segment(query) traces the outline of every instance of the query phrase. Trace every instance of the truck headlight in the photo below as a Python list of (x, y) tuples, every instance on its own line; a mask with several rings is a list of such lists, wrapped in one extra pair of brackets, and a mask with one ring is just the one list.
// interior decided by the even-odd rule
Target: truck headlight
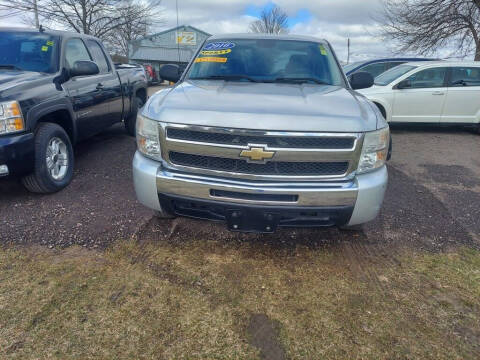
[(161, 160), (161, 151), (159, 137), (159, 122), (152, 120), (138, 114), (136, 125), (136, 136), (138, 149), (142, 154), (155, 160)]
[(387, 159), (390, 137), (389, 127), (388, 126), (379, 130), (365, 133), (362, 151), (357, 171), (357, 173), (363, 173), (371, 171), (383, 166)]
[(0, 135), (19, 132), (25, 130), (24, 120), (21, 111), (18, 101), (11, 101), (7, 102), (0, 102)]

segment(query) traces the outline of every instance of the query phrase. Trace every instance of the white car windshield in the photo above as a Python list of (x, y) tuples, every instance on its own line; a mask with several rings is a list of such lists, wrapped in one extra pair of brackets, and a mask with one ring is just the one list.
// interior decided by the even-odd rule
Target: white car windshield
[(342, 74), (330, 47), (327, 43), (306, 41), (266, 39), (232, 39), (230, 40), (215, 40), (206, 43), (195, 59), (187, 76), (187, 80), (198, 80), (202, 79), (234, 81), (269, 82), (304, 83), (344, 86)]
[(400, 65), (391, 69), (376, 77), (375, 80), (374, 84), (380, 86), (385, 86), (396, 80), (398, 78), (402, 76), (408, 72), (416, 68), (418, 66), (408, 65)]

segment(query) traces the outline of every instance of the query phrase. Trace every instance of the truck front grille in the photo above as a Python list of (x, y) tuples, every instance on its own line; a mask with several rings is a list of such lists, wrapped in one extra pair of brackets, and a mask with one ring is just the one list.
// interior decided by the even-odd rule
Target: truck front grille
[(263, 144), (273, 148), (330, 149), (353, 149), (356, 137), (334, 137), (286, 136), (265, 136), (247, 135), (224, 133), (196, 131), (178, 128), (167, 128), (167, 137), (171, 139), (181, 140), (194, 142), (218, 144), (239, 145), (244, 146), (250, 144)]
[[(313, 181), (350, 180), (355, 174), (363, 143), (363, 133), (275, 131), (212, 127), (193, 125), (160, 123), (159, 134), (164, 165), (172, 169), (193, 174), (248, 180), (297, 182), (298, 181)], [(271, 155), (271, 157), (261, 158), (263, 153)]]
[(247, 161), (239, 159), (233, 159), (209, 156), (196, 155), (176, 152), (169, 152), (169, 160), (176, 165), (205, 169), (209, 170), (222, 171), (255, 175), (314, 176), (338, 176), (346, 174), (349, 165), (348, 161), (332, 162), (284, 162), (272, 161), (265, 164), (248, 163)]

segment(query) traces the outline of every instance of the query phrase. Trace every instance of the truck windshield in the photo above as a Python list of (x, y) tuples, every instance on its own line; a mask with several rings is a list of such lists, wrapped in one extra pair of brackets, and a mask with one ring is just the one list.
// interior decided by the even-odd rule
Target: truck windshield
[(56, 72), (58, 68), (58, 57), (57, 53), (58, 45), (58, 37), (40, 33), (0, 31), (0, 71), (5, 70), (18, 70), (51, 73)]
[(391, 69), (376, 77), (375, 80), (374, 84), (380, 86), (385, 86), (389, 84), (401, 76), (402, 76), (408, 72), (416, 68), (416, 66), (408, 65), (400, 65)]
[(207, 42), (199, 53), (189, 71), (186, 79), (195, 80), (204, 79), (238, 81), (265, 82), (304, 83), (344, 86), (343, 77), (330, 47), (326, 43), (320, 42), (267, 39), (233, 39), (231, 40), (219, 40)]

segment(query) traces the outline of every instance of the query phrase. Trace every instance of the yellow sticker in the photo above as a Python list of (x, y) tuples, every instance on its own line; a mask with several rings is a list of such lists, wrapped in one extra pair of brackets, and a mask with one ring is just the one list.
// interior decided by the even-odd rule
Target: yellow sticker
[(327, 53), (327, 52), (324, 46), (323, 45), (319, 45), (319, 50), (320, 48), (321, 55), (325, 55), (326, 57)]
[(206, 62), (227, 63), (227, 58), (221, 57), (202, 57), (204, 58), (199, 58), (195, 59), (195, 63)]
[(49, 46), (53, 46), (54, 44), (54, 42), (52, 41), (47, 41), (46, 45)]
[(219, 50), (207, 51), (202, 51), (201, 54), (204, 55), (223, 55), (227, 54), (231, 52), (231, 49), (227, 49), (223, 50)]
[(46, 52), (50, 49), (49, 48), (48, 46), (42, 46), (41, 51)]

